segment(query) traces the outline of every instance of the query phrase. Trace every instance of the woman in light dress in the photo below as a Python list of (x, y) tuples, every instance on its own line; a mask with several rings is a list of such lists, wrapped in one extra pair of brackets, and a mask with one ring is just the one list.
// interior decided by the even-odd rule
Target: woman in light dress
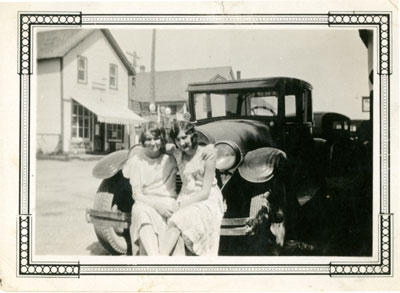
[(123, 170), (124, 176), (130, 179), (132, 190), (133, 198), (135, 202), (132, 208), (132, 218), (130, 230), (132, 245), (132, 250), (137, 252), (139, 249), (139, 254), (155, 256), (159, 254), (159, 248), (167, 228), (167, 220), (177, 208), (176, 197), (176, 179), (177, 165), (175, 159), (165, 153), (165, 130), (159, 126), (156, 122), (150, 122), (140, 138), (143, 147), (128, 160)]
[(187, 121), (180, 121), (174, 123), (170, 131), (170, 135), (177, 147), (174, 154), (179, 170), (182, 181), (182, 188), (178, 196), (177, 204), (178, 208), (168, 220), (168, 227), (165, 240), (161, 244), (160, 251), (162, 255), (170, 255), (181, 236), (182, 237), (186, 247), (192, 254), (199, 255), (211, 255), (216, 256), (218, 253), (221, 222), (224, 214), (222, 195), (220, 190), (217, 185), (217, 181), (215, 177), (215, 168), (216, 158), (214, 152), (210, 157), (210, 145), (206, 147), (198, 145), (197, 140), (197, 134), (193, 124)]

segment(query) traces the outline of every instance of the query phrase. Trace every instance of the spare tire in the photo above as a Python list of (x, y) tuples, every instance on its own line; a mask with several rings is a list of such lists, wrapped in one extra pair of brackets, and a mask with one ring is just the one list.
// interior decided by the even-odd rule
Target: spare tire
[[(122, 172), (120, 171), (112, 177), (104, 180), (99, 187), (95, 196), (93, 208), (96, 210), (111, 211), (116, 208), (119, 211), (126, 212), (130, 212), (133, 204), (131, 186), (128, 180), (122, 176)], [(94, 223), (94, 229), (97, 237), (101, 245), (110, 253), (114, 255), (131, 254), (130, 234), (128, 228), (121, 231), (118, 231), (113, 227), (106, 224), (98, 223)]]

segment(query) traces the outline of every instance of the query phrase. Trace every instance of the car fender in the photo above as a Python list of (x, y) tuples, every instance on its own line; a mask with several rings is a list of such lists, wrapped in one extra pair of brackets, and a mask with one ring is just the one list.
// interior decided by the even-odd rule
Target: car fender
[(115, 175), (119, 171), (120, 171), (128, 160), (133, 154), (138, 152), (142, 147), (139, 145), (135, 145), (129, 150), (122, 150), (116, 151), (102, 158), (94, 167), (92, 171), (92, 175), (96, 178), (101, 179), (106, 179), (111, 177)]
[(261, 183), (266, 182), (272, 179), (276, 170), (287, 159), (285, 152), (282, 151), (276, 148), (268, 147), (263, 147), (247, 153), (243, 161), (243, 163), (239, 166), (238, 170), (241, 176), (246, 180), (253, 183)]

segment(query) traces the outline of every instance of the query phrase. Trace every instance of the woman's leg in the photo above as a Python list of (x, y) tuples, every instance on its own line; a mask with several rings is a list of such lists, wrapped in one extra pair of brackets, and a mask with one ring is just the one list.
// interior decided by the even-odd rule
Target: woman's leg
[(160, 251), (161, 255), (164, 255), (169, 256), (176, 245), (179, 237), (181, 233), (179, 229), (176, 227), (169, 227), (166, 233), (165, 238), (162, 244), (161, 245)]
[(176, 244), (174, 249), (173, 250), (171, 254), (171, 256), (185, 256), (186, 254), (185, 248), (185, 244), (183, 240), (182, 236), (179, 236)]
[(148, 256), (152, 256), (159, 255), (158, 240), (158, 238), (151, 224), (146, 224), (141, 227), (139, 231), (139, 237), (142, 244)]

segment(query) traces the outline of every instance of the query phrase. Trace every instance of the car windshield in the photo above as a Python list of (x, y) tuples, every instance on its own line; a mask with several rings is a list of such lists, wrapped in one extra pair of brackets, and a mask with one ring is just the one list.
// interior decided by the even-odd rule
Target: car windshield
[(254, 92), (232, 93), (196, 93), (194, 96), (196, 119), (201, 119), (231, 116), (265, 116), (274, 117), (278, 115), (278, 93), (275, 91), (252, 91)]

